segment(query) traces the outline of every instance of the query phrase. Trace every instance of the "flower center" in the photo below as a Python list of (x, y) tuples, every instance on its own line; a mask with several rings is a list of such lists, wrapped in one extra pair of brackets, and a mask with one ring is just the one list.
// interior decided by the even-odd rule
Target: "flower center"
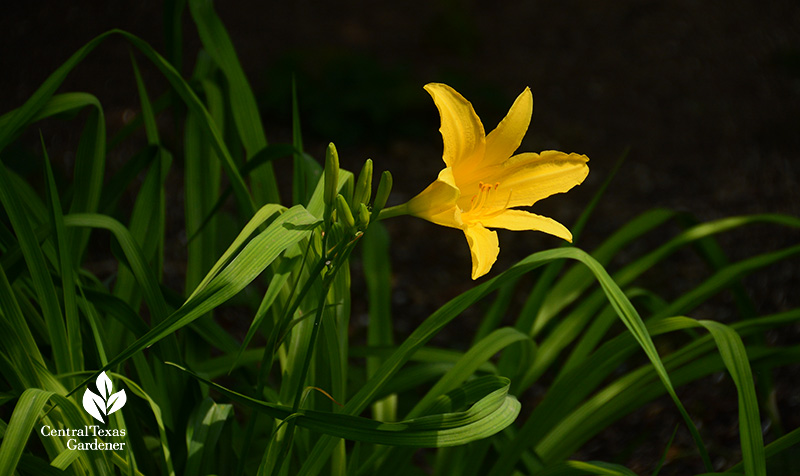
[(499, 186), (499, 182), (495, 183), (493, 187), (491, 184), (486, 184), (483, 182), (479, 182), (479, 190), (477, 194), (473, 196), (470, 203), (470, 207), (467, 213), (477, 213), (483, 208), (487, 201), (494, 193)]
[(463, 213), (477, 218), (478, 217), (488, 218), (496, 216), (506, 210), (510, 202), (512, 191), (510, 191), (507, 199), (505, 205), (499, 208), (492, 207), (490, 204), (495, 202), (495, 196), (500, 185), (499, 181), (492, 185), (483, 182), (479, 182), (479, 192), (471, 198), (469, 209)]

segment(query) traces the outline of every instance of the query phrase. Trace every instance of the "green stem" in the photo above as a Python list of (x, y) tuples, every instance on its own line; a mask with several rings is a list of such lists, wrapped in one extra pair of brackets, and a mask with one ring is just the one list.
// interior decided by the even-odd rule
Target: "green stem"
[[(325, 307), (328, 291), (332, 282), (332, 279), (335, 274), (335, 269), (332, 273), (324, 277), (322, 289), (313, 326), (300, 376), (298, 381), (291, 413), (296, 413), (299, 408), (305, 381), (314, 352), (314, 345), (317, 337)], [(286, 433), (285, 445), (281, 464), (288, 464), (289, 457), (296, 425), (296, 418), (289, 421)]]
[[(309, 274), (309, 278), (299, 294), (296, 293), (313, 241), (311, 237), (297, 273), (297, 277), (286, 305), (286, 309), (272, 329), (265, 345), (260, 368), (257, 378), (256, 396), (263, 399), (263, 390), (274, 361), (274, 356), (284, 327), (299, 306), (300, 303), (308, 292), (315, 279), (321, 272), (325, 265), (325, 258), (321, 259)], [(246, 458), (243, 456), (248, 454), (253, 439), (253, 435), (260, 415), (256, 412), (252, 414), (245, 431), (245, 437), (240, 458), (235, 475), (240, 476), (244, 474)]]
[(328, 292), (330, 285), (330, 280), (323, 280), (323, 287), (314, 322), (305, 358), (301, 372), (297, 385), (294, 402), (292, 408), (292, 413), (296, 412), (299, 408), (304, 386), (306, 376), (313, 356), (314, 346), (319, 330), (325, 307)]
[(379, 215), (378, 220), (381, 220), (409, 214), (408, 209), (407, 203), (387, 208), (380, 211)]

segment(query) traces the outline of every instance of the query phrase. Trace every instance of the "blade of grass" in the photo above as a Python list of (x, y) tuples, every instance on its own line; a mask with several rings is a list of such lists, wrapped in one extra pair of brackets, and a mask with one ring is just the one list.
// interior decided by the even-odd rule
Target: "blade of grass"
[(0, 447), (0, 474), (13, 475), (29, 436), (45, 405), (54, 393), (39, 389), (31, 388), (23, 392), (16, 404)]
[[(255, 97), (239, 62), (232, 43), (222, 23), (214, 12), (212, 2), (208, 0), (189, 0), (189, 9), (197, 27), (200, 38), (206, 51), (213, 59), (225, 76), (228, 87), (228, 95), (235, 124), (240, 138), (246, 149), (248, 161), (267, 146), (267, 142)], [(278, 185), (272, 168), (269, 164), (254, 173), (253, 182), (254, 195), (258, 203), (280, 203)]]
[(63, 317), (53, 282), (42, 251), (35, 236), (30, 222), (18, 199), (9, 180), (6, 167), (0, 163), (0, 199), (18, 238), (21, 249), (31, 275), (32, 283), (45, 319), (50, 340), (53, 350), (53, 359), (58, 373), (71, 371), (73, 360)]
[[(232, 416), (233, 406), (226, 404), (218, 404), (209, 398), (205, 398), (195, 410), (186, 430), (187, 461), (183, 474), (187, 476), (207, 474), (209, 457), (215, 453), (219, 453), (219, 448), (215, 448), (224, 424)], [(210, 451), (210, 447), (216, 450)]]
[(275, 301), (277, 296), (288, 280), (293, 269), (300, 257), (298, 256), (291, 259), (283, 259), (278, 268), (278, 269), (270, 281), (266, 292), (263, 297), (258, 309), (238, 351), (230, 366), (229, 373), (235, 367), (240, 365), (240, 360), (253, 337), (262, 324), (264, 319)]
[[(544, 329), (545, 325), (567, 306), (578, 298), (593, 282), (593, 277), (584, 267), (576, 266), (567, 272), (555, 285), (543, 287), (537, 286), (538, 293), (532, 293), (520, 314), (517, 328), (529, 332), (535, 337)], [(592, 256), (604, 265), (608, 264), (612, 257), (627, 245), (647, 233), (662, 225), (676, 216), (676, 212), (662, 209), (654, 209), (644, 213), (624, 225), (592, 252)], [(554, 276), (548, 276), (545, 283), (554, 281)]]
[(636, 473), (622, 466), (614, 464), (598, 461), (590, 461), (588, 462), (571, 460), (563, 462), (537, 474), (543, 476), (578, 476), (582, 475), (599, 476), (636, 476)]
[[(288, 157), (295, 152), (294, 147), (288, 144), (273, 144), (263, 149), (253, 158), (239, 168), (239, 174), (243, 177), (247, 177), (256, 169), (277, 159), (284, 157)], [(212, 218), (220, 211), (231, 194), (233, 190), (229, 184), (221, 193), (212, 207), (208, 211), (200, 224), (194, 232), (188, 239), (189, 242), (193, 241), (196, 236), (203, 231)]]
[[(98, 372), (117, 365), (176, 331), (237, 294), (253, 280), (287, 248), (307, 236), (311, 229), (317, 226), (318, 221), (303, 208), (298, 206), (286, 211), (242, 249), (231, 263), (217, 274), (217, 269), (212, 269), (207, 277), (208, 281), (205, 285), (201, 284), (183, 306), (155, 326), (146, 334), (133, 343)], [(108, 217), (82, 215), (77, 217), (67, 217), (69, 224), (87, 226), (114, 227), (114, 223), (124, 230), (119, 224)], [(239, 246), (235, 243), (228, 252), (233, 253)], [(228, 259), (224, 254), (219, 262), (225, 263)], [(247, 226), (258, 227), (251, 221)]]
[[(627, 286), (636, 278), (679, 249), (700, 239), (740, 227), (757, 223), (772, 223), (789, 227), (800, 227), (800, 220), (788, 216), (767, 214), (728, 218), (698, 225), (683, 232), (655, 250), (640, 258), (614, 274), (614, 280), (621, 286)], [(581, 302), (579, 306), (559, 323), (558, 330), (552, 333), (541, 343), (538, 359), (518, 382), (519, 388), (523, 389), (528, 387), (548, 368), (560, 351), (575, 338), (596, 309), (603, 305), (604, 299), (603, 294), (598, 290)], [(573, 275), (571, 270), (551, 291), (551, 299), (556, 307), (547, 309), (547, 304), (542, 308), (547, 320), (555, 316), (558, 311), (578, 297), (578, 290), (588, 288), (590, 276), (577, 273)], [(708, 292), (717, 293), (719, 280), (716, 285), (712, 283), (707, 288), (697, 289), (695, 293), (682, 298), (699, 303), (708, 298)], [(675, 307), (662, 315), (687, 313), (689, 309), (685, 304), (675, 303)], [(741, 264), (746, 268), (738, 270), (728, 267), (726, 273), (738, 273), (750, 268), (748, 264)], [(773, 259), (782, 259), (782, 255), (773, 255)], [(725, 283), (730, 283), (734, 278), (730, 277)], [(569, 284), (562, 289), (562, 283)]]
[[(217, 252), (217, 222), (213, 220), (214, 198), (219, 196), (220, 184), (220, 162), (215, 152), (209, 145), (198, 123), (199, 119), (195, 113), (187, 114), (184, 132), (184, 181), (186, 232), (189, 237), (187, 245), (188, 253), (185, 289), (194, 289), (204, 277), (204, 273), (213, 265)], [(205, 79), (198, 66), (195, 71), (195, 77), (201, 81), (210, 113), (217, 124), (224, 124), (224, 107), (222, 95), (216, 84), (209, 80)], [(210, 216), (206, 228), (203, 221), (203, 216)]]
[[(553, 260), (565, 258), (578, 260), (590, 268), (600, 282), (609, 299), (617, 310), (624, 322), (631, 330), (655, 367), (663, 384), (669, 391), (679, 409), (684, 408), (676, 396), (661, 362), (639, 316), (621, 291), (602, 266), (582, 250), (575, 248), (564, 248), (545, 251), (531, 255), (500, 275), (451, 300), (422, 323), (391, 357), (386, 360), (377, 373), (348, 402), (342, 411), (347, 414), (358, 413), (370, 402), (379, 389), (409, 358), (411, 354), (465, 309), (501, 285)], [(317, 474), (332, 449), (333, 440), (327, 437), (322, 437), (301, 469), (300, 474), (305, 475)], [(522, 444), (518, 447), (507, 447), (509, 459), (501, 464), (514, 464), (526, 446)], [(509, 471), (502, 471), (497, 474), (504, 474)]]
[(64, 217), (53, 174), (43, 137), (40, 136), (46, 174), (47, 196), (50, 207), (51, 224), (55, 232), (56, 249), (59, 257), (59, 264), (63, 299), (64, 313), (66, 321), (66, 337), (68, 342), (71, 361), (68, 369), (74, 371), (83, 370), (83, 350), (81, 329), (76, 300), (75, 289), (76, 279), (70, 250), (68, 246), (68, 236), (63, 221)]
[(679, 428), (679, 426), (676, 426), (672, 434), (665, 447), (664, 451), (656, 465), (656, 466), (651, 475), (652, 476), (657, 476), (664, 464), (668, 455), (669, 451), (672, 447), (672, 445)]
[(3, 325), (7, 332), (3, 332), (1, 336), (5, 344), (4, 348), (13, 353), (12, 356), (15, 363), (14, 367), (26, 387), (32, 387), (41, 386), (37, 368), (42, 369), (46, 368), (42, 354), (24, 316), (10, 284), (2, 267), (0, 267), (0, 309), (3, 315)]
[(712, 321), (699, 321), (699, 324), (706, 328), (713, 336), (720, 354), (737, 388), (739, 407), (739, 426), (742, 455), (746, 475), (766, 475), (766, 462), (758, 403), (753, 378), (744, 344), (738, 334), (726, 325)]
[[(638, 346), (625, 347), (614, 339), (605, 344), (593, 356), (586, 369), (575, 371), (573, 380), (561, 379), (563, 391), (559, 393), (553, 386), (548, 395), (556, 406), (564, 407), (566, 401), (578, 402), (581, 397), (581, 392), (588, 392), (591, 387), (586, 382), (589, 377), (597, 383), (609, 373)], [(757, 256), (729, 266), (719, 272), (707, 281), (674, 302), (664, 311), (664, 315), (683, 314), (693, 306), (705, 301), (710, 296), (724, 288), (733, 280), (745, 275), (755, 269), (800, 253), (800, 247), (791, 247), (784, 250)], [(516, 445), (523, 445), (535, 444), (543, 435), (542, 431), (549, 426), (543, 419), (558, 419), (560, 414), (542, 402), (520, 431)], [(505, 464), (501, 458), (499, 465)], [(541, 411), (541, 416), (534, 418)]]
[(69, 73), (78, 64), (99, 44), (111, 35), (120, 35), (137, 48), (161, 71), (179, 96), (183, 99), (189, 109), (202, 118), (201, 126), (211, 140), (225, 167), (234, 190), (238, 202), (245, 216), (252, 216), (255, 211), (255, 206), (224, 142), (210, 115), (189, 85), (184, 81), (179, 72), (147, 43), (134, 35), (121, 30), (111, 30), (94, 38), (75, 53), (53, 73), (49, 76), (42, 85), (7, 121), (4, 128), (0, 130), (0, 151), (6, 147), (18, 132), (46, 104)]
[[(369, 320), (367, 332), (367, 345), (373, 347), (392, 346), (394, 342), (392, 331), (391, 302), (391, 268), (389, 256), (389, 238), (387, 230), (381, 223), (377, 222), (371, 226), (362, 241), (362, 256), (364, 272), (368, 295), (368, 310)], [(373, 404), (372, 409), (375, 419), (383, 421), (392, 421), (396, 419), (397, 396), (390, 396), (385, 399)], [(367, 377), (374, 375), (382, 362), (381, 357), (367, 357)]]
[[(788, 450), (800, 445), (800, 428), (796, 428), (796, 429), (784, 435), (766, 446), (765, 451), (765, 457), (769, 459), (787, 452)], [(740, 462), (728, 470), (725, 474), (740, 472), (743, 468), (745, 462)], [(794, 455), (786, 455), (790, 458)]]
[[(407, 415), (406, 419), (415, 418), (428, 413), (435, 402), (440, 396), (455, 389), (476, 372), (480, 366), (487, 362), (500, 351), (518, 342), (529, 341), (529, 337), (513, 328), (505, 327), (494, 331), (470, 348), (454, 366), (448, 370), (413, 408)], [(370, 460), (379, 461), (385, 459), (387, 454), (396, 453), (393, 457), (384, 460), (382, 467), (378, 470), (378, 474), (385, 474), (393, 467), (398, 465), (400, 461), (408, 460), (412, 455), (407, 451), (398, 451), (393, 448), (381, 448), (372, 453)]]
[[(519, 404), (514, 397), (507, 394), (509, 380), (501, 377), (489, 376), (474, 380), (438, 400), (433, 408), (447, 412), (393, 423), (386, 423), (349, 415), (305, 410), (292, 411), (289, 407), (268, 403), (245, 396), (214, 383), (182, 367), (176, 366), (233, 400), (281, 420), (294, 419), (299, 426), (345, 439), (381, 444), (423, 447), (440, 447), (461, 445), (494, 434), (512, 423), (519, 410)], [(476, 402), (464, 411), (453, 411), (470, 402)]]
[[(565, 378), (556, 382), (546, 397), (534, 411), (529, 420), (536, 422), (537, 435), (529, 433), (525, 436), (532, 445), (544, 440), (540, 448), (556, 445), (559, 438), (581, 439), (566, 447), (562, 447), (561, 456), (568, 457), (584, 441), (607, 426), (617, 418), (664, 392), (652, 368), (645, 366), (628, 373), (599, 392), (581, 408), (582, 416), (575, 412), (569, 417), (557, 407), (570, 408), (571, 404), (563, 405), (566, 400), (584, 397), (574, 395), (580, 391), (585, 395), (594, 385), (580, 386), (588, 379), (603, 380), (607, 374), (599, 365), (593, 365), (582, 372), (573, 372), (569, 381)], [(715, 349), (711, 335), (699, 338), (665, 358), (665, 366), (670, 369), (677, 384), (684, 384), (723, 368), (722, 359), (717, 355), (703, 356)], [(800, 308), (791, 312), (768, 316), (734, 324), (733, 328), (743, 335), (793, 323), (800, 319)], [(630, 335), (623, 334), (605, 344), (594, 356), (596, 362), (607, 368), (615, 369), (621, 360), (614, 355), (628, 355), (625, 349), (631, 350), (637, 347)], [(684, 318), (667, 318), (649, 322), (648, 329), (652, 336), (699, 326), (695, 320)], [(545, 439), (545, 433), (549, 427), (548, 419), (564, 422), (560, 437), (548, 435)], [(608, 412), (599, 411), (597, 405), (607, 405), (612, 401), (618, 414), (614, 417), (608, 416)], [(716, 358), (713, 368), (700, 362), (708, 357)], [(686, 367), (679, 367), (688, 363), (695, 369), (688, 375)], [(558, 455), (550, 453), (548, 457), (557, 459)]]

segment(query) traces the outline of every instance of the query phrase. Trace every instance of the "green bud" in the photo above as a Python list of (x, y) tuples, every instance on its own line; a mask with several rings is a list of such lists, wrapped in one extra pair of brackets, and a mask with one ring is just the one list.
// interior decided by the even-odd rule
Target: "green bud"
[(355, 209), (359, 204), (368, 204), (371, 197), (373, 165), (372, 159), (367, 159), (364, 164), (359, 174), (355, 189), (352, 203)]
[(377, 217), (380, 212), (385, 206), (388, 200), (389, 194), (390, 194), (393, 182), (391, 173), (388, 171), (384, 171), (381, 176), (376, 195), (373, 204), (372, 212)]
[(370, 212), (366, 204), (360, 202), (358, 210), (357, 221), (359, 229), (365, 229), (368, 227), (370, 220)]
[(345, 198), (339, 193), (336, 197), (336, 209), (338, 220), (342, 221), (345, 225), (351, 228), (355, 228), (355, 221), (348, 204)]
[(327, 224), (330, 220), (331, 214), (334, 207), (337, 193), (339, 169), (339, 160), (337, 151), (334, 144), (330, 143), (326, 151), (324, 175), (324, 188), (325, 220)]

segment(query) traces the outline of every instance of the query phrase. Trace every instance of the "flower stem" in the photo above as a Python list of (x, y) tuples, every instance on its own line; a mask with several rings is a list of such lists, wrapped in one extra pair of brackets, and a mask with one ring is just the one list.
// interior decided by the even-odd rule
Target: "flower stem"
[(408, 214), (408, 208), (406, 203), (388, 208), (381, 210), (379, 215), (378, 220), (382, 220), (384, 219), (391, 218)]
[[(292, 407), (292, 414), (298, 411), (302, 397), (305, 380), (308, 372), (314, 351), (315, 344), (326, 304), (328, 292), (338, 269), (334, 267), (334, 269), (322, 278), (322, 289), (305, 357), (295, 392), (295, 398)], [(296, 418), (289, 421), (286, 433), (285, 445), (281, 464), (288, 464), (288, 462), (296, 425)]]

